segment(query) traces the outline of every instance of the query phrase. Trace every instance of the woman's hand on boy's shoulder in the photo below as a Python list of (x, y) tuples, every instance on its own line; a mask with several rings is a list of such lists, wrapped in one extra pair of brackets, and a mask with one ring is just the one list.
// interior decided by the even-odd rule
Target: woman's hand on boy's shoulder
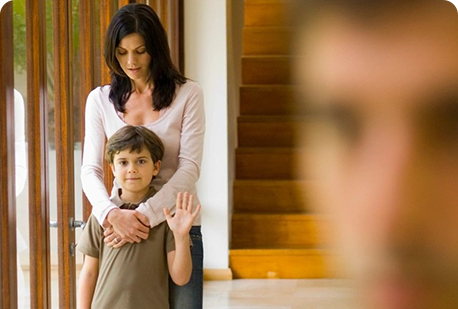
[(110, 226), (104, 230), (104, 241), (107, 245), (108, 246), (116, 249), (121, 247), (125, 245), (127, 242), (126, 240), (122, 239), (120, 235), (115, 232), (113, 227), (111, 226)]
[(193, 212), (193, 203), (194, 197), (186, 192), (184, 194), (180, 192), (177, 196), (176, 205), (176, 211), (173, 217), (168, 208), (164, 208), (164, 213), (166, 217), (170, 230), (174, 233), (175, 238), (180, 237), (186, 238), (189, 237), (189, 233), (192, 226), (196, 218), (200, 211), (200, 206), (199, 204)]
[(114, 209), (108, 213), (108, 220), (111, 226), (106, 229), (104, 233), (105, 239), (105, 243), (110, 246), (118, 248), (127, 243), (139, 243), (143, 239), (148, 239), (150, 229), (147, 217), (137, 211), (121, 209)]

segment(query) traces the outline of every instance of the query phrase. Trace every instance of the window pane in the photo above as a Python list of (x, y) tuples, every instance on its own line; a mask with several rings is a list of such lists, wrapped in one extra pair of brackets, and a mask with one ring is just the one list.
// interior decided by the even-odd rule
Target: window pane
[[(50, 211), (49, 216), (51, 221), (57, 222), (57, 199), (56, 168), (55, 130), (55, 125), (54, 114), (55, 108), (54, 77), (54, 71), (53, 50), (54, 46), (53, 41), (53, 18), (52, 13), (53, 11), (52, 0), (46, 0), (46, 49), (47, 71), (47, 88), (48, 130), (48, 173), (49, 203)], [(51, 262), (51, 303), (53, 309), (57, 309), (59, 304), (58, 275), (58, 250), (57, 228), (50, 227), (50, 240), (51, 250), (50, 254)]]
[(26, 134), (27, 130), (26, 123), (27, 125), (26, 117), (27, 113), (26, 106), (27, 95), (26, 48), (26, 31), (25, 0), (15, 0), (13, 3), (13, 24), (14, 58), (14, 86), (15, 90), (14, 94), (15, 116), (15, 166), (16, 188), (17, 238), (18, 278), (18, 309), (30, 308), (30, 288), (29, 265), (29, 220), (28, 202), (27, 139)]

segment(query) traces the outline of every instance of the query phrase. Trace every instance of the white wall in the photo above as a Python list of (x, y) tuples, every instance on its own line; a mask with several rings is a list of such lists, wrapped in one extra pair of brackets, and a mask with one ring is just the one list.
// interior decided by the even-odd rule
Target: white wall
[(199, 196), (203, 209), (202, 225), (204, 242), (204, 267), (215, 269), (228, 268), (228, 231), (229, 227), (228, 182), (228, 136), (227, 113), (228, 107), (227, 82), (227, 51), (226, 0), (185, 0), (184, 4), (185, 75), (199, 83), (203, 88), (205, 100), (206, 124), (206, 131), (202, 169), (198, 187)]

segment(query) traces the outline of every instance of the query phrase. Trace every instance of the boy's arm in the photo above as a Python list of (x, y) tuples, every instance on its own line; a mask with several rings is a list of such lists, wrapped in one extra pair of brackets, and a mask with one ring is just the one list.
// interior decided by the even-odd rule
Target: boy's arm
[(86, 255), (82, 270), (81, 271), (78, 282), (78, 292), (77, 299), (78, 309), (91, 309), (91, 305), (93, 297), (98, 276), (99, 259)]
[(174, 283), (180, 286), (185, 285), (190, 279), (192, 271), (192, 265), (190, 245), (189, 239), (189, 235), (180, 239), (175, 238), (175, 250), (171, 251), (167, 254), (169, 273)]
[(167, 255), (169, 271), (172, 280), (178, 285), (185, 285), (189, 280), (191, 276), (192, 268), (191, 252), (190, 247), (189, 232), (195, 219), (200, 211), (200, 205), (196, 206), (196, 211), (192, 212), (193, 204), (193, 196), (186, 193), (178, 193), (176, 203), (176, 212), (173, 218), (168, 208), (164, 208), (164, 213), (171, 231), (172, 231), (175, 239), (175, 250), (168, 253)]

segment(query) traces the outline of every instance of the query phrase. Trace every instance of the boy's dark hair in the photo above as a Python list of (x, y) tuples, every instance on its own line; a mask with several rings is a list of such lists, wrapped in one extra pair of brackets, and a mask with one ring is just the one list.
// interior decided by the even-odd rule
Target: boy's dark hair
[(130, 79), (122, 69), (116, 57), (116, 49), (123, 38), (130, 34), (137, 33), (141, 35), (145, 41), (146, 52), (151, 56), (151, 62), (149, 67), (150, 73), (149, 80), (153, 82), (154, 86), (151, 103), (155, 111), (169, 107), (173, 100), (177, 86), (185, 83), (186, 79), (178, 70), (172, 62), (166, 32), (158, 16), (149, 5), (137, 3), (131, 3), (119, 9), (110, 22), (106, 35), (104, 51), (104, 58), (111, 72), (111, 86), (109, 97), (118, 112), (125, 112), (125, 105), (131, 94), (132, 90), (132, 84)]
[(113, 164), (113, 160), (115, 155), (124, 150), (128, 149), (132, 152), (136, 151), (137, 153), (141, 152), (144, 147), (150, 152), (152, 160), (155, 163), (162, 159), (164, 152), (164, 147), (162, 142), (156, 134), (150, 130), (142, 126), (137, 126), (127, 125), (117, 131), (114, 135), (110, 137), (106, 145), (105, 157), (110, 164)]

